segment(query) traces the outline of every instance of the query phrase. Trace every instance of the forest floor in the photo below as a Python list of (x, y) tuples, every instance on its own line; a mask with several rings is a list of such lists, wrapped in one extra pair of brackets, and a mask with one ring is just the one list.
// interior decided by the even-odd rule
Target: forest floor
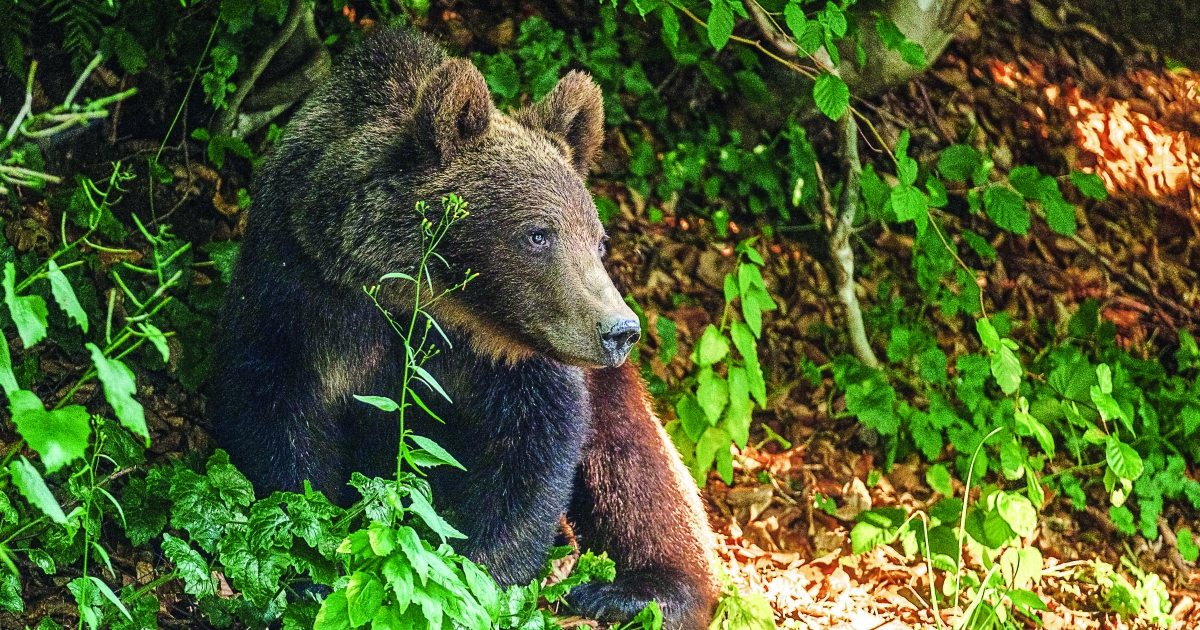
[[(1001, 1), (971, 12), (959, 35), (927, 75), (862, 107), (882, 136), (892, 143), (903, 127), (912, 130), (915, 157), (925, 160), (973, 125), (982, 127), (1000, 169), (1028, 163), (1059, 173), (1065, 164), (1097, 167), (1119, 194), (1089, 207), (1076, 239), (1061, 237), (1036, 224), (1027, 237), (1003, 237), (972, 225), (991, 240), (999, 255), (987, 270), (985, 294), (994, 309), (1011, 311), (1014, 321), (1062, 321), (1083, 299), (1098, 298), (1128, 350), (1149, 358), (1175, 343), (1178, 328), (1194, 330), (1200, 302), (1196, 181), (1121, 161), (1167, 136), (1167, 151), (1180, 151), (1185, 169), (1200, 137), (1200, 76), (1167, 71), (1156, 52), (1113, 37), (1064, 4)], [(743, 590), (765, 594), (781, 620), (795, 620), (800, 627), (865, 630), (935, 627), (926, 568), (885, 547), (856, 557), (850, 553), (849, 532), (857, 512), (884, 504), (923, 509), (934, 497), (918, 460), (898, 462), (871, 487), (867, 483), (881, 458), (860, 436), (856, 420), (838, 415), (845, 405), (828, 380), (815, 388), (799, 375), (799, 357), (822, 365), (843, 349), (828, 331), (842, 329), (845, 319), (826, 270), (827, 254), (804, 242), (774, 238), (764, 274), (772, 295), (784, 303), (767, 325), (764, 352), (772, 404), (754, 418), (792, 444), (787, 450), (759, 429), (735, 460), (735, 484), (727, 487), (713, 472), (704, 493), (726, 571)], [(685, 352), (723, 304), (722, 279), (733, 263), (731, 244), (718, 242), (700, 220), (651, 223), (638, 196), (600, 174), (594, 190), (619, 202), (622, 211), (611, 227), (609, 266), (620, 288), (631, 293), (653, 319), (660, 312), (677, 323)], [(1182, 627), (1200, 627), (1200, 573), (1160, 539), (1121, 537), (1105, 512), (1094, 507), (1079, 513), (1057, 497), (1047, 506), (1035, 541), (1049, 562), (1040, 593), (1049, 604), (1040, 621), (1049, 629), (1139, 627), (1104, 611), (1096, 587), (1076, 578), (1076, 561), (1093, 557), (1119, 567), (1124, 556), (1164, 579)], [(199, 244), (238, 236), (246, 214), (230, 200), (244, 181), (221, 181), (195, 145), (185, 151), (167, 149), (162, 161), (187, 175), (172, 222), (181, 237)], [(152, 434), (152, 458), (163, 461), (189, 451), (214, 449), (201, 395), (187, 393), (171, 372), (137, 375)], [(911, 238), (873, 225), (858, 235), (861, 295), (868, 310), (881, 282), (897, 280), (888, 269), (910, 267)], [(168, 568), (160, 554), (130, 547), (122, 536), (110, 536), (113, 562), (126, 584), (146, 584)], [(63, 585), (71, 576), (66, 574), (27, 581), (25, 597), (31, 627), (44, 614), (73, 616)], [(56, 230), (45, 207), (30, 204), (5, 233), (23, 252)], [(206, 627), (179, 586), (168, 583), (158, 589), (166, 627)], [(963, 320), (932, 315), (940, 346), (951, 358), (967, 352)], [(105, 160), (157, 149), (160, 138), (123, 138)], [(1200, 529), (1198, 516), (1186, 506), (1167, 505), (1163, 516), (1172, 532), (1184, 521)], [(1088, 135), (1085, 130), (1115, 128), (1123, 117), (1141, 122), (1131, 136)], [(60, 357), (43, 356), (39, 370), (50, 375), (73, 370)], [(816, 493), (834, 498), (841, 507), (833, 516), (811, 506)], [(953, 623), (964, 611), (942, 610), (942, 622)], [(693, 303), (676, 306), (671, 294), (689, 295)], [(651, 344), (643, 357), (661, 371)], [(0, 451), (15, 436), (0, 429)], [(197, 272), (195, 283), (212, 281)], [(96, 390), (76, 396), (82, 403)]]
[[(1046, 172), (1063, 172), (1063, 164), (1095, 168), (1117, 194), (1079, 214), (1078, 239), (1061, 237), (1040, 224), (1025, 237), (1008, 238), (984, 231), (998, 252), (983, 291), (994, 309), (1010, 311), (1013, 321), (1063, 321), (1084, 299), (1098, 298), (1105, 318), (1116, 322), (1119, 342), (1142, 359), (1158, 355), (1177, 342), (1177, 329), (1197, 330), (1200, 229), (1199, 180), (1190, 174), (1200, 127), (1200, 76), (1184, 70), (1168, 73), (1156, 51), (1111, 36), (1065, 5), (1013, 1), (970, 12), (963, 28), (931, 72), (864, 108), (889, 144), (907, 127), (913, 132), (913, 146), (933, 150), (950, 143), (975, 124), (983, 128), (1000, 168), (1031, 163)], [(825, 327), (844, 327), (844, 312), (831, 287), (826, 253), (795, 242), (775, 239), (764, 275), (772, 294), (786, 301), (769, 325), (766, 362), (772, 375), (772, 407), (754, 416), (793, 444), (787, 451), (772, 439), (735, 457), (735, 485), (728, 487), (711, 471), (706, 491), (711, 520), (722, 539), (725, 569), (744, 590), (764, 593), (782, 618), (802, 622), (799, 627), (866, 630), (935, 627), (927, 568), (884, 547), (856, 557), (850, 553), (849, 532), (859, 511), (887, 504), (923, 510), (936, 498), (919, 460), (898, 463), (871, 488), (866, 483), (878, 457), (858, 436), (856, 421), (837, 417), (846, 401), (832, 394), (832, 378), (814, 388), (798, 374), (801, 356), (821, 366), (835, 353)], [(1125, 628), (1139, 625), (1099, 611), (1098, 588), (1076, 578), (1077, 560), (1095, 558), (1119, 567), (1124, 556), (1168, 583), (1178, 627), (1200, 627), (1200, 572), (1162, 541), (1120, 536), (1106, 512), (1093, 507), (1078, 513), (1062, 498), (1050, 499), (1033, 541), (1049, 561), (1040, 593), (1050, 606), (1040, 619), (1047, 628)], [(678, 323), (685, 350), (721, 308), (723, 275), (733, 267), (731, 248), (701, 237), (704, 225), (651, 225), (633, 198), (614, 183), (601, 191), (627, 201), (612, 241), (612, 266), (622, 288)], [(860, 232), (864, 271), (858, 282), (868, 310), (881, 282), (898, 280), (888, 269), (910, 267), (911, 237), (876, 228)], [(940, 346), (950, 357), (966, 352), (962, 319), (933, 316)], [(1178, 155), (1177, 170), (1146, 168), (1144, 156), (1157, 150)], [(1169, 506), (1163, 517), (1173, 525), (1200, 524), (1196, 513), (1186, 506)], [(835, 498), (840, 507), (834, 516), (812, 506), (814, 493)], [(675, 292), (693, 296), (701, 306), (672, 307)], [(943, 621), (951, 625), (964, 611), (942, 609)], [(769, 471), (769, 485), (758, 481), (762, 470)]]

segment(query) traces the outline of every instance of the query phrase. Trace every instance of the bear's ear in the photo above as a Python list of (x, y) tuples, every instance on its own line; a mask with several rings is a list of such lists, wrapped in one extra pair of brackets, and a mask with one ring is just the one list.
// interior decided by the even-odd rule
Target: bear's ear
[(539, 128), (564, 139), (570, 151), (569, 160), (580, 175), (586, 177), (589, 168), (597, 157), (603, 140), (603, 104), (601, 90), (588, 75), (577, 71), (572, 71), (562, 78), (553, 90), (537, 103), (517, 114), (523, 124), (535, 128)]
[(482, 75), (468, 60), (450, 59), (441, 64), (420, 87), (414, 117), (416, 135), (421, 147), (434, 153), (443, 164), (475, 145), (482, 139), (488, 129), (493, 108), (490, 92)]

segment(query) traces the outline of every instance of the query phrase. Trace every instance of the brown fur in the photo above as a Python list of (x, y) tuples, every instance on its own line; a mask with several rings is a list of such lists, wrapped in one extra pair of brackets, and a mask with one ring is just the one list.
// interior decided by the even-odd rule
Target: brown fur
[[(564, 511), (568, 512), (583, 545), (612, 557), (620, 570), (616, 583), (578, 586), (569, 599), (579, 613), (609, 620), (628, 620), (652, 599), (660, 602), (668, 630), (706, 628), (716, 591), (710, 534), (694, 487), (649, 407), (636, 370), (620, 364), (628, 349), (611, 350), (604, 323), (636, 321), (604, 270), (601, 254), (604, 231), (583, 178), (601, 146), (603, 113), (600, 89), (585, 75), (571, 72), (541, 101), (508, 117), (495, 109), (483, 77), (468, 61), (447, 58), (432, 42), (416, 34), (383, 30), (348, 55), (289, 123), (285, 137), (266, 159), (253, 184), (254, 204), (223, 311), (209, 407), (218, 439), (260, 493), (302, 489), (305, 481), (345, 505), (358, 498), (344, 485), (352, 470), (379, 477), (393, 475), (400, 434), (393, 417), (354, 400), (353, 394), (398, 397), (406, 348), (361, 289), (390, 271), (416, 275), (422, 244), (417, 202), (426, 202), (434, 222), (441, 217), (438, 200), (453, 192), (469, 202), (470, 216), (452, 228), (437, 249), (447, 262), (429, 268), (435, 286), (454, 286), (469, 269), (479, 277), (430, 308), (450, 340), (431, 335), (439, 351), (423, 366), (444, 388), (452, 402), (416, 384), (430, 412), (410, 407), (405, 428), (435, 441), (463, 463), (467, 473), (444, 466), (428, 471), (435, 504), (468, 538), (455, 544), (459, 552), (486, 565), (502, 585), (527, 584), (538, 576)], [(385, 281), (378, 298), (399, 319), (410, 306), (411, 286)], [(544, 247), (530, 236), (545, 234)]]

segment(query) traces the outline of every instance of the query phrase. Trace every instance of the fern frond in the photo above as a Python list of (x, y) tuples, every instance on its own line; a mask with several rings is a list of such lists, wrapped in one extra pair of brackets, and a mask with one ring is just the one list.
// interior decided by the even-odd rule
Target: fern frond
[(14, 0), (10, 2), (0, 0), (0, 55), (3, 59), (5, 69), (21, 78), (25, 71), (24, 41), (30, 35), (31, 21), (31, 16), (34, 10), (33, 3), (29, 0)]
[(49, 10), (51, 22), (63, 24), (63, 35), (62, 50), (70, 54), (77, 70), (82, 69), (94, 54), (99, 45), (102, 34), (101, 17), (115, 17), (117, 10), (116, 5), (108, 0), (46, 0), (45, 7)]

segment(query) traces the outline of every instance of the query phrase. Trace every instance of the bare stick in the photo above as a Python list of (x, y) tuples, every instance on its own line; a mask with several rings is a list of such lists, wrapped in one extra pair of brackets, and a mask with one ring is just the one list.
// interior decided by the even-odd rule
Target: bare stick
[(875, 356), (866, 334), (861, 308), (856, 295), (853, 272), (854, 268), (854, 258), (850, 243), (860, 190), (861, 164), (858, 152), (858, 127), (852, 114), (848, 111), (839, 121), (843, 146), (842, 157), (844, 173), (844, 184), (835, 227), (830, 239), (830, 251), (834, 261), (837, 294), (846, 309), (848, 330), (853, 353), (859, 361), (873, 368), (882, 366)]

